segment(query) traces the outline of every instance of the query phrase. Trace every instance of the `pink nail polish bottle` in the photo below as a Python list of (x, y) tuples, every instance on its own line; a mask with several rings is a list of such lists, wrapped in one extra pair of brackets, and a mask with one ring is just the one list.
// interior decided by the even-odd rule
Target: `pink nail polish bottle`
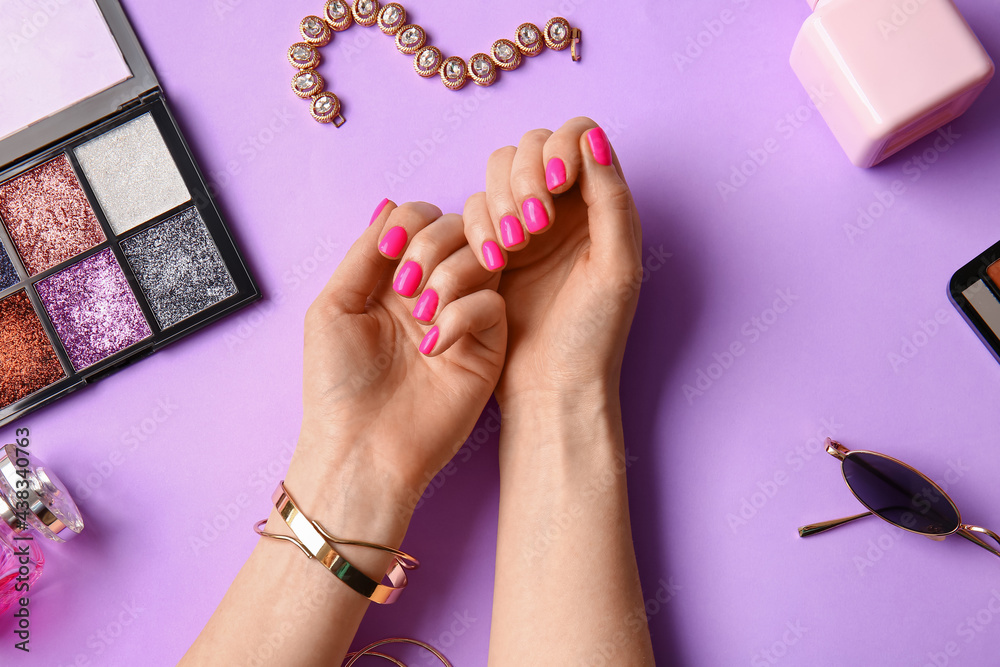
[(35, 456), (17, 452), (14, 445), (7, 444), (0, 452), (0, 615), (12, 606), (30, 602), (35, 583), (43, 568), (44, 558), (39, 542), (43, 538), (56, 542), (63, 542), (72, 538), (83, 529), (83, 521), (76, 505), (63, 484), (47, 466)]
[(872, 166), (965, 113), (994, 75), (994, 64), (952, 0), (807, 0), (814, 10), (801, 29), (795, 41), (789, 62), (853, 164), (863, 167)]

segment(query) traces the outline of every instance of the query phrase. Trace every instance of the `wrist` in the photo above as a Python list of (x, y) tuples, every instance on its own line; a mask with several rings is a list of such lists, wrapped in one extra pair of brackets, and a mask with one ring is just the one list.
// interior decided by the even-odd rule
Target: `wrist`
[(535, 387), (517, 392), (496, 393), (502, 416), (502, 432), (519, 431), (534, 431), (551, 436), (572, 435), (576, 431), (605, 423), (619, 422), (621, 413), (617, 381), (612, 384), (594, 383), (589, 385), (577, 384), (570, 388)]
[(551, 472), (565, 471), (567, 475), (598, 472), (624, 458), (624, 449), (620, 405), (617, 395), (605, 393), (545, 400), (537, 396), (535, 401), (517, 402), (512, 409), (501, 405), (502, 421), (500, 441), (501, 473), (521, 475), (533, 469), (543, 476)]
[(304, 428), (285, 478), (285, 485), (308, 517), (320, 522), (332, 535), (398, 547), (406, 531), (415, 505), (415, 491), (404, 476), (372, 459), (372, 449), (360, 438), (336, 442), (329, 439), (318, 440)]

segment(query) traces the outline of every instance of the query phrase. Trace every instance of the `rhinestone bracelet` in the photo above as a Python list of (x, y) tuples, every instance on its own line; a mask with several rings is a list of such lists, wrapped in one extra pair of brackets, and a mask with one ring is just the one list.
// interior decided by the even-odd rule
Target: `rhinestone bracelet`
[(300, 23), (300, 32), (304, 41), (293, 44), (288, 51), (288, 60), (298, 70), (292, 79), (291, 88), (298, 97), (311, 100), (310, 113), (319, 123), (333, 123), (337, 128), (344, 124), (339, 97), (325, 89), (324, 80), (317, 70), (321, 57), (318, 49), (332, 41), (333, 33), (345, 30), (355, 23), (365, 27), (377, 25), (382, 32), (395, 38), (396, 47), (402, 54), (414, 56), (413, 66), (417, 74), (423, 77), (439, 76), (450, 90), (459, 90), (470, 80), (481, 86), (490, 86), (497, 80), (498, 70), (512, 71), (521, 64), (522, 56), (531, 57), (539, 54), (545, 46), (558, 52), (571, 46), (572, 61), (579, 61), (581, 57), (579, 50), (582, 34), (580, 29), (571, 27), (566, 18), (554, 17), (546, 23), (544, 30), (531, 23), (523, 23), (517, 28), (514, 40), (500, 39), (493, 43), (489, 53), (476, 53), (467, 62), (459, 56), (446, 57), (438, 48), (427, 44), (427, 32), (419, 25), (406, 23), (406, 10), (399, 4), (394, 2), (381, 6), (378, 0), (354, 0), (349, 8), (347, 0), (327, 0), (322, 16), (307, 16)]

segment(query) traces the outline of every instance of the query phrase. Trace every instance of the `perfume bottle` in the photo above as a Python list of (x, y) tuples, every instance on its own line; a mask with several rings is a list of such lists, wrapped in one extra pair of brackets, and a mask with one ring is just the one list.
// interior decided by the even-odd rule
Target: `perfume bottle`
[(919, 139), (944, 126), (965, 112), (993, 77), (994, 64), (952, 0), (807, 0), (813, 10), (796, 37), (790, 59), (791, 66), (851, 161), (859, 167), (871, 167)]
[(60, 480), (38, 457), (20, 452), (11, 443), (2, 447), (0, 459), (0, 613), (4, 612), (21, 597), (29, 597), (31, 588), (43, 569), (44, 557), (39, 542), (43, 538), (56, 542), (65, 542), (81, 532), (83, 521), (77, 506)]

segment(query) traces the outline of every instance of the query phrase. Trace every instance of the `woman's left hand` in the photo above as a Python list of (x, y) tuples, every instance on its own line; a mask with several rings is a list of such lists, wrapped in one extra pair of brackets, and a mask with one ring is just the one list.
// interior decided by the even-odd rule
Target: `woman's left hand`
[[(428, 483), (461, 447), (494, 389), (504, 361), (507, 334), (504, 301), (495, 291), (499, 276), (483, 269), (466, 242), (462, 217), (444, 214), (428, 203), (410, 203), (397, 207), (389, 202), (353, 246), (306, 315), (305, 335), (302, 433), (287, 477), (308, 494), (324, 494), (323, 490), (338, 486), (334, 502), (352, 492), (363, 498), (375, 493), (399, 503), (403, 493), (410, 510)], [(317, 518), (328, 511), (317, 507)]]

